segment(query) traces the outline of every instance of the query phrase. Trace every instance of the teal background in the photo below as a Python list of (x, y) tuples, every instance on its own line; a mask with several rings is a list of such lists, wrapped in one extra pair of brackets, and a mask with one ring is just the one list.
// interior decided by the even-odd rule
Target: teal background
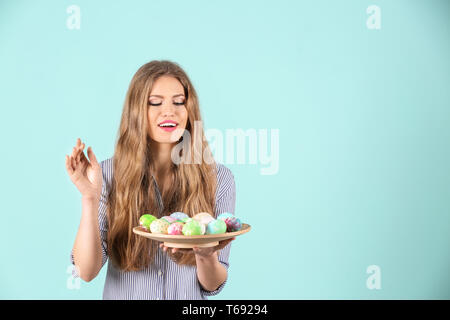
[[(69, 257), (81, 215), (81, 197), (65, 171), (65, 154), (69, 154), (78, 136), (92, 148), (100, 161), (112, 156), (126, 90), (134, 73), (143, 64), (154, 59), (168, 59), (179, 63), (188, 73), (198, 93), (206, 128), (280, 129), (279, 172), (275, 175), (260, 175), (261, 165), (227, 165), (234, 173), (237, 190), (236, 215), (253, 226), (253, 230), (233, 243), (230, 258), (229, 280), (222, 293), (210, 299), (450, 299), (450, 168), (450, 62), (450, 1), (164, 1), (9, 1), (0, 2), (1, 173), (0, 246), (0, 299), (101, 299), (107, 266), (92, 283), (81, 282), (80, 290), (67, 289)], [(366, 287), (367, 267), (374, 264), (381, 268), (381, 290), (370, 290)], [(73, 3), (81, 8), (81, 30), (68, 30), (66, 8)], [(373, 3), (381, 8), (381, 30), (368, 30), (366, 8)]]

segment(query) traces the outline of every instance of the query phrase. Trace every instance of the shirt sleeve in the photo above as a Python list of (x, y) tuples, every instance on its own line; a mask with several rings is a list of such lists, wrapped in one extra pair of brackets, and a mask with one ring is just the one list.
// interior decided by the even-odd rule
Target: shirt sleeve
[[(221, 166), (218, 173), (218, 182), (219, 180), (216, 196), (215, 219), (220, 214), (224, 212), (235, 214), (235, 204), (236, 194), (234, 177), (232, 173), (227, 167)], [(229, 257), (232, 241), (228, 245), (221, 249), (218, 253), (218, 259), (221, 264), (226, 268), (227, 272), (227, 277), (223, 283), (219, 287), (213, 291), (204, 290), (204, 288), (200, 286), (201, 292), (204, 296), (212, 296), (216, 295), (221, 292), (228, 280)]]
[[(100, 164), (102, 171), (102, 190), (99, 203), (98, 214), (99, 229), (100, 233), (102, 248), (102, 267), (106, 262), (108, 257), (107, 256), (107, 216), (106, 212), (107, 206), (106, 207), (109, 190), (107, 182), (111, 179), (111, 173), (104, 160)], [(69, 258), (71, 263), (74, 267), (71, 275), (75, 278), (79, 277), (79, 272), (75, 264), (73, 254), (73, 247)]]

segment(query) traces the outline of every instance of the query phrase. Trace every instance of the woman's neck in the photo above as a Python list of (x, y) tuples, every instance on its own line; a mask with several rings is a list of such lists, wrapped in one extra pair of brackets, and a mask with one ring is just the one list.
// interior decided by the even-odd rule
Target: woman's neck
[(154, 143), (152, 146), (152, 152), (156, 174), (157, 176), (161, 177), (167, 174), (172, 162), (171, 156), (171, 152), (173, 147), (173, 143)]

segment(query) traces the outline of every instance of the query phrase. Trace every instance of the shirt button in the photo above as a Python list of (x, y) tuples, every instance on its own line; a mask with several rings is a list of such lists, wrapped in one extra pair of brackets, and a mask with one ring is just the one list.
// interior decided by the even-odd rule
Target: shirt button
[(162, 271), (160, 270), (158, 270), (158, 275), (161, 276), (162, 275)]

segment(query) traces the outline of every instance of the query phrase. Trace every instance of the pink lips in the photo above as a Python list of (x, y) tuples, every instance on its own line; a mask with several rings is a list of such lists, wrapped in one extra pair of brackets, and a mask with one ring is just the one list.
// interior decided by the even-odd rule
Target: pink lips
[[(175, 130), (178, 124), (178, 123), (172, 120), (166, 120), (158, 124), (158, 127), (167, 132), (171, 132)], [(160, 125), (164, 124), (167, 123), (171, 123), (175, 125), (176, 126), (170, 126), (164, 127)]]

